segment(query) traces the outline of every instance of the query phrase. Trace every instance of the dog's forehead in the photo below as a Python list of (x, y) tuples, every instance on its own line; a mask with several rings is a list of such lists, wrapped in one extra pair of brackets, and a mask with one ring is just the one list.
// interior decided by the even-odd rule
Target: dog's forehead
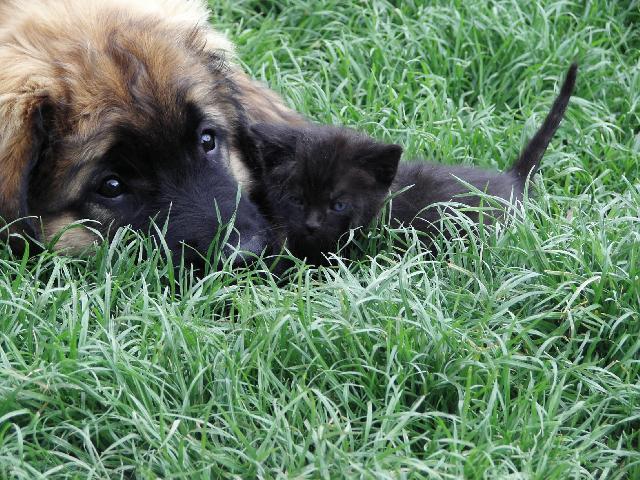
[(80, 136), (91, 137), (98, 131), (105, 131), (112, 125), (131, 125), (139, 129), (160, 128), (170, 135), (172, 128), (183, 122), (192, 105), (197, 105), (202, 114), (222, 127), (228, 126), (230, 112), (229, 103), (230, 90), (222, 70), (212, 71), (201, 51), (187, 49), (178, 42), (147, 34), (138, 33), (134, 36), (108, 34), (99, 45), (78, 47), (72, 58), (60, 67), (64, 93), (70, 111), (68, 117), (72, 123), (70, 129)]
[(72, 134), (79, 140), (97, 144), (108, 142), (109, 136), (127, 130), (131, 132), (158, 132), (160, 138), (170, 138), (175, 134), (181, 134), (185, 126), (197, 121), (207, 120), (220, 130), (228, 130), (237, 115), (235, 108), (225, 99), (220, 99), (219, 93), (197, 84), (188, 85), (185, 81), (181, 85), (174, 88), (170, 86), (164, 86), (166, 99), (156, 95), (153, 90), (144, 90), (133, 93), (127, 101), (121, 101), (109, 95), (108, 89), (104, 89), (102, 98), (99, 93), (93, 97), (95, 108), (80, 109), (78, 103), (73, 106), (79, 110), (69, 116), (74, 119), (69, 128)]

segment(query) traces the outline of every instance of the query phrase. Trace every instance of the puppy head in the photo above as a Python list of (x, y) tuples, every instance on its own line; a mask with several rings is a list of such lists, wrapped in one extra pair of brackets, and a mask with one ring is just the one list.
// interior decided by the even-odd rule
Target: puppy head
[[(29, 45), (17, 49), (5, 44), (0, 47), (0, 62), (15, 66), (0, 74), (0, 116), (6, 123), (0, 127), (0, 214), (8, 222), (30, 215), (42, 219), (42, 232), (34, 219), (14, 224), (12, 230), (40, 237), (45, 243), (58, 235), (61, 228), (78, 219), (97, 220), (97, 229), (106, 236), (125, 224), (147, 231), (153, 219), (159, 226), (167, 222), (166, 241), (172, 250), (181, 252), (183, 242), (192, 247), (194, 258), (206, 251), (222, 225), (234, 220), (235, 230), (228, 243), (259, 252), (265, 245), (265, 224), (252, 203), (239, 196), (238, 166), (247, 146), (244, 116), (222, 58), (205, 49), (205, 32), (197, 29), (186, 32), (155, 18), (128, 19), (119, 12), (105, 12), (93, 22), (85, 17), (82, 29), (64, 20), (48, 25), (57, 35), (44, 28), (30, 31)], [(89, 232), (73, 229), (61, 236), (56, 248), (81, 250), (95, 240)], [(33, 50), (25, 57), (24, 50)]]

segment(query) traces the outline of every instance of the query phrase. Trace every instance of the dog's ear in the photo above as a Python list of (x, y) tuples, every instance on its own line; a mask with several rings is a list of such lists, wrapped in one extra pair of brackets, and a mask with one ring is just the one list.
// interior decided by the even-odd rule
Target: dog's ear
[(259, 156), (266, 171), (269, 171), (278, 165), (293, 158), (295, 154), (297, 142), (300, 135), (300, 131), (285, 124), (258, 123), (250, 126), (250, 133), (254, 140)]
[(0, 95), (0, 241), (8, 240), (14, 250), (21, 251), (25, 248), (25, 238), (37, 238), (39, 231), (36, 220), (29, 217), (29, 185), (32, 173), (39, 159), (48, 136), (45, 125), (52, 109), (46, 91), (34, 89), (23, 93)]

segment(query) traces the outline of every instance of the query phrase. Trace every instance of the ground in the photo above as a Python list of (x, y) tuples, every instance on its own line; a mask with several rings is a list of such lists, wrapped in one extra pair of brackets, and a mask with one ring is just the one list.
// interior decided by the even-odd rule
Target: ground
[(315, 273), (301, 264), (290, 285), (278, 286), (270, 276), (226, 270), (199, 280), (174, 272), (147, 240), (125, 234), (92, 258), (71, 259), (47, 253), (29, 262), (0, 250), (0, 478), (256, 478), (389, 478), (640, 479), (640, 41), (640, 2), (625, 0), (368, 1), (314, 0), (258, 1), (212, 0), (213, 22), (239, 44), (238, 54), (248, 70), (283, 94), (293, 107), (318, 121), (348, 125), (406, 146), (406, 157), (505, 169), (541, 122), (571, 61), (580, 62), (578, 86), (565, 120), (544, 159), (536, 196), (503, 225), (481, 230), (463, 242), (442, 243), (438, 256), (430, 258), (410, 232), (379, 230), (362, 243), (365, 259)]

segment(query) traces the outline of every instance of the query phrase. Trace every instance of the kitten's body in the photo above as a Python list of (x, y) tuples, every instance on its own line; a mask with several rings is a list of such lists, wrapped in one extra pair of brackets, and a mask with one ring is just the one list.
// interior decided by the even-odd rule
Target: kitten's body
[[(425, 162), (400, 164), (392, 188), (392, 192), (397, 192), (409, 186), (413, 186), (394, 198), (391, 210), (391, 221), (399, 224), (410, 225), (419, 230), (427, 232), (434, 232), (441, 217), (441, 210), (433, 204), (452, 201), (471, 207), (479, 207), (483, 200), (482, 196), (472, 192), (467, 184), (484, 193), (513, 203), (522, 199), (527, 183), (537, 172), (543, 155), (558, 127), (563, 117), (575, 86), (577, 65), (573, 64), (569, 70), (560, 92), (543, 124), (523, 150), (517, 160), (508, 170), (504, 172), (461, 166), (451, 166)], [(475, 221), (478, 221), (479, 209), (470, 209), (465, 213)], [(486, 209), (484, 204), (481, 212), (486, 213), (485, 219), (494, 217), (497, 212)]]
[[(316, 264), (323, 263), (324, 255), (335, 248), (340, 237), (350, 229), (369, 225), (378, 214), (388, 193), (396, 193), (391, 202), (390, 220), (397, 225), (410, 225), (423, 232), (436, 233), (441, 211), (436, 204), (451, 201), (473, 207), (480, 205), (481, 197), (464, 183), (469, 184), (479, 191), (510, 201), (521, 200), (528, 179), (536, 173), (541, 159), (564, 114), (575, 84), (577, 66), (572, 64), (560, 93), (544, 123), (509, 170), (500, 172), (468, 167), (416, 162), (398, 164), (401, 154), (401, 147), (378, 142), (355, 131), (342, 128), (316, 125), (293, 129), (287, 126), (259, 124), (252, 129), (259, 141), (264, 170), (262, 182), (262, 204), (274, 226), (293, 254)], [(467, 213), (474, 221), (478, 221), (478, 210)]]
[[(442, 215), (442, 202), (450, 202), (470, 207), (479, 207), (483, 198), (470, 190), (469, 185), (478, 190), (492, 196), (514, 201), (521, 198), (524, 189), (517, 185), (508, 173), (502, 173), (470, 167), (452, 166), (421, 162), (401, 163), (391, 189), (391, 193), (400, 192), (393, 197), (390, 204), (390, 218), (392, 226), (411, 226), (423, 232), (435, 232), (438, 228), (438, 222)], [(478, 221), (479, 209), (471, 209), (464, 211), (472, 220)], [(499, 212), (490, 211), (488, 205), (482, 205), (486, 219)]]

